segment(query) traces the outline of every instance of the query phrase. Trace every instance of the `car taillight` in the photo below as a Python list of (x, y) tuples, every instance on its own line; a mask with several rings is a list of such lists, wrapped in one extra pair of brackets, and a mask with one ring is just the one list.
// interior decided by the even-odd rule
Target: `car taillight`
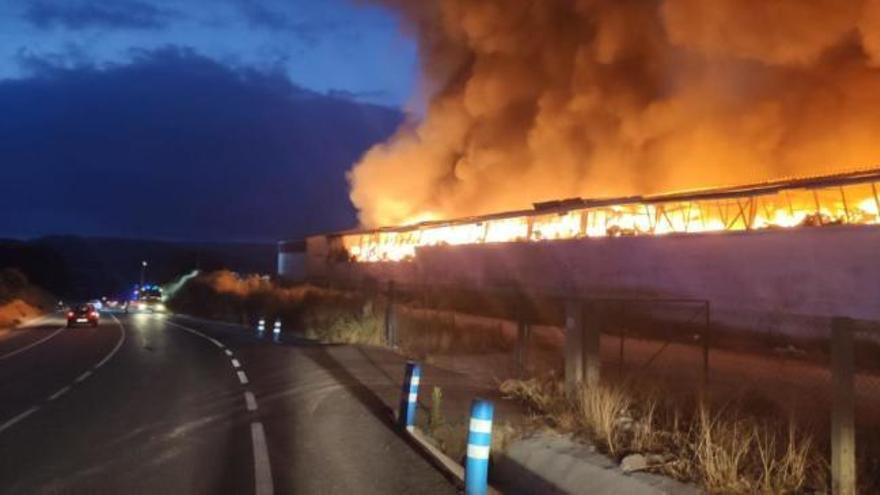
[(69, 311), (67, 314), (68, 318), (71, 318), (75, 316), (73, 311)]
[(98, 313), (93, 311), (94, 312), (90, 312), (89, 315), (92, 318), (96, 318), (98, 317)]

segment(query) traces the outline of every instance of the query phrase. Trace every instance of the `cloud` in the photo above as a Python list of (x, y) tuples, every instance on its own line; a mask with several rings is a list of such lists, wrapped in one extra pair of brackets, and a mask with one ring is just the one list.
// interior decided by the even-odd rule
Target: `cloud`
[(43, 29), (61, 27), (72, 30), (79, 30), (91, 28), (136, 29), (162, 29), (173, 16), (175, 12), (138, 0), (38, 0), (29, 3), (24, 13), (24, 18), (33, 26)]
[(389, 93), (384, 90), (351, 91), (340, 89), (332, 89), (327, 92), (327, 96), (337, 98), (360, 101), (380, 101), (389, 97)]
[(269, 7), (259, 0), (237, 0), (238, 7), (249, 23), (256, 27), (268, 28), (274, 30), (288, 30), (294, 28), (296, 24), (284, 13), (278, 10)]
[(0, 81), (0, 156), (5, 180), (0, 181), (0, 210), (17, 213), (0, 216), (0, 235), (30, 236), (57, 233), (213, 240), (266, 240), (301, 236), (311, 232), (349, 228), (356, 223), (354, 210), (347, 198), (346, 170), (368, 147), (388, 137), (402, 120), (398, 111), (314, 93), (294, 85), (283, 74), (236, 70), (187, 49), (171, 48), (137, 52), (129, 63), (109, 66), (58, 66), (49, 61), (33, 64), (34, 72), (28, 79)]
[(286, 32), (296, 36), (305, 43), (311, 46), (318, 44), (320, 40), (328, 34), (340, 31), (344, 26), (339, 22), (324, 20), (300, 20), (281, 9), (270, 5), (264, 0), (235, 0), (241, 13), (246, 21), (253, 27), (263, 29)]

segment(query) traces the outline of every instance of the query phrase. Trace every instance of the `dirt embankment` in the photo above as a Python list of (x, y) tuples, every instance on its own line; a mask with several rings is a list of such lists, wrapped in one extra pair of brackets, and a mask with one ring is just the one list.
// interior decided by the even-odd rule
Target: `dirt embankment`
[(30, 284), (26, 277), (20, 271), (10, 268), (0, 270), (0, 329), (14, 327), (27, 320), (41, 315), (51, 310), (52, 306), (52, 297), (46, 292)]

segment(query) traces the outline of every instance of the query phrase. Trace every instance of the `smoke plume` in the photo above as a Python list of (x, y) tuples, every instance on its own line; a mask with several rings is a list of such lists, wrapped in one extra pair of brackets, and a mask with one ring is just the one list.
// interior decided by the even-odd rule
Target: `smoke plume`
[(532, 202), (572, 197), (597, 197), (678, 190), (872, 166), (880, 153), (880, 0), (368, 0), (396, 9), (419, 44), (427, 109), (421, 117), (411, 119), (389, 142), (373, 147), (350, 172), (351, 196), (366, 227), (530, 207)]

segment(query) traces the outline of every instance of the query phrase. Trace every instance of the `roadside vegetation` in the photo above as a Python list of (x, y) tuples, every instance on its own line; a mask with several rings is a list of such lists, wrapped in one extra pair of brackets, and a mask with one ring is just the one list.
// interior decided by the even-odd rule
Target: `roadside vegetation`
[[(529, 419), (523, 425), (496, 425), (493, 450), (498, 453), (513, 439), (539, 429), (549, 429), (581, 438), (620, 463), (625, 471), (645, 471), (697, 484), (710, 493), (822, 493), (829, 487), (829, 460), (825, 457), (827, 432), (807, 426), (779, 410), (768, 411), (741, 400), (682, 394), (681, 389), (645, 380), (618, 380), (566, 394), (556, 372), (550, 371), (543, 378), (499, 380), (501, 393), (523, 405)], [(304, 285), (285, 285), (266, 277), (242, 276), (226, 271), (200, 275), (189, 281), (169, 303), (172, 310), (254, 326), (260, 318), (266, 318), (268, 329), (276, 318), (282, 320), (284, 329), (324, 342), (375, 345), (386, 345), (387, 297), (378, 291), (355, 292)], [(484, 364), (493, 356), (511, 356), (516, 344), (516, 327), (497, 323), (506, 310), (523, 311), (519, 305), (498, 298), (476, 301), (462, 295), (448, 294), (431, 297), (431, 308), (419, 299), (397, 300), (398, 351), (427, 363), (471, 354)], [(443, 415), (444, 390), (436, 388), (428, 391), (430, 408), (423, 428), (452, 459), (461, 460), (466, 447), (466, 418), (448, 418)], [(457, 306), (483, 305), (480, 313), (456, 312)], [(543, 311), (541, 305), (529, 309), (535, 315)]]
[(48, 293), (32, 285), (24, 274), (15, 269), (8, 268), (0, 270), (0, 329), (17, 326), (28, 319), (42, 315), (52, 308), (52, 298)]
[[(324, 342), (375, 345), (385, 344), (387, 297), (379, 293), (369, 296), (365, 294), (306, 285), (285, 285), (270, 278), (253, 275), (243, 276), (226, 270), (197, 275), (176, 291), (168, 304), (172, 310), (197, 316), (242, 324), (254, 328), (259, 319), (266, 319), (268, 328), (278, 318), (286, 331), (296, 331), (307, 337)], [(449, 314), (425, 309), (412, 301), (397, 305), (398, 347), (408, 355), (425, 360), (431, 355), (458, 352), (485, 353), (512, 350), (516, 338), (509, 330), (490, 322), (475, 321), (464, 323), (451, 320)]]
[(509, 380), (502, 383), (501, 390), (508, 396), (524, 403), (534, 415), (536, 422), (559, 431), (587, 438), (603, 452), (620, 461), (625, 469), (664, 474), (683, 481), (696, 482), (711, 493), (786, 493), (823, 492), (828, 484), (828, 461), (821, 454), (812, 434), (797, 427), (793, 420), (753, 416), (740, 404), (711, 405), (703, 401), (664, 398), (655, 387), (607, 384), (592, 388), (582, 387), (567, 395), (560, 380), (549, 379)]

